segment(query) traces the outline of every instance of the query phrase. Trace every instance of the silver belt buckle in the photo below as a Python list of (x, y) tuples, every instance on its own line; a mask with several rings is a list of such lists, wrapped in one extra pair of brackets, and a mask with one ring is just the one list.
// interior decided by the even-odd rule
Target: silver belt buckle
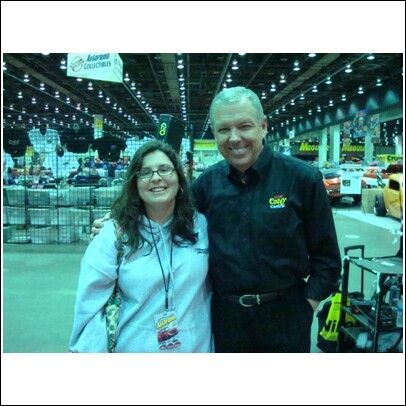
[(243, 303), (243, 299), (247, 297), (255, 297), (257, 302), (257, 305), (260, 305), (260, 298), (258, 294), (256, 295), (251, 295), (247, 294), (239, 297), (239, 304), (244, 307), (251, 307), (255, 305), (251, 304), (247, 304)]

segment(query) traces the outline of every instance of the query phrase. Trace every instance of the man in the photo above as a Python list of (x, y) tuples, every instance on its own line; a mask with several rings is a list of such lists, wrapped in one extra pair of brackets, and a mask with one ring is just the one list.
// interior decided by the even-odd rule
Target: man
[(267, 130), (267, 121), (258, 97), (251, 90), (241, 87), (222, 90), (214, 99), (210, 109), (211, 126), (221, 154), (226, 160), (213, 165), (194, 182), (193, 189), (199, 211), (206, 215), (209, 227), (209, 255), (210, 273), (213, 289), (212, 318), (216, 352), (310, 352), (310, 336), (313, 313), (319, 302), (328, 296), (337, 288), (341, 264), (332, 214), (320, 172), (306, 163), (274, 152), (267, 146), (262, 146)]
[(319, 302), (330, 295), (337, 287), (340, 273), (341, 263), (333, 219), (326, 192), (318, 169), (296, 159), (273, 152), (263, 142), (267, 129), (267, 122), (259, 99), (255, 93), (243, 86), (221, 90), (213, 100), (210, 110), (211, 127), (220, 152), (225, 159), (207, 169), (194, 183), (193, 190), (198, 210), (207, 216), (209, 237), (209, 273), (213, 287), (212, 320), (216, 352), (309, 352), (311, 327), (314, 312)]

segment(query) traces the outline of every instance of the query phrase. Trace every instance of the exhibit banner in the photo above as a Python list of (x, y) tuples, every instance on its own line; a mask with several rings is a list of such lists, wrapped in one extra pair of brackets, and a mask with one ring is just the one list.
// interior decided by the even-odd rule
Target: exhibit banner
[(123, 62), (118, 53), (95, 53), (97, 54), (70, 53), (67, 57), (67, 76), (89, 79), (99, 80), (120, 83), (123, 81)]

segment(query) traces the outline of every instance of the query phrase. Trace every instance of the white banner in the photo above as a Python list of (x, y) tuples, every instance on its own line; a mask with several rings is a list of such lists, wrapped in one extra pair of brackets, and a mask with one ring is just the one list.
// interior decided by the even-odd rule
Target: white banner
[(91, 54), (86, 54), (70, 53), (67, 58), (67, 76), (84, 78), (85, 79), (90, 79), (107, 81), (119, 83), (122, 83), (123, 79), (123, 63), (120, 57), (117, 53)]

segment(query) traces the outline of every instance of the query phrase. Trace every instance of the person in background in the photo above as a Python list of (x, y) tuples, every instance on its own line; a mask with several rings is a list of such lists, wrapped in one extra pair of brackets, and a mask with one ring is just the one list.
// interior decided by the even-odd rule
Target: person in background
[[(313, 315), (320, 301), (326, 298), (338, 288), (341, 265), (340, 256), (332, 213), (320, 171), (305, 162), (273, 151), (263, 142), (267, 132), (267, 121), (258, 97), (252, 90), (242, 87), (235, 87), (223, 90), (215, 96), (210, 108), (211, 127), (220, 152), (225, 159), (208, 168), (193, 184), (193, 191), (199, 211), (205, 215), (208, 221), (209, 243), (209, 275), (213, 290), (212, 309), (212, 325), (216, 352), (309, 352), (311, 345), (310, 337)], [(94, 222), (92, 232), (96, 233), (102, 224), (100, 220)]]
[[(120, 195), (112, 207), (111, 218), (89, 245), (82, 260), (75, 309), (74, 321), (70, 344), (70, 352), (107, 352), (107, 339), (104, 306), (111, 295), (117, 279), (122, 299), (116, 348), (116, 352), (160, 352), (164, 351), (189, 352), (213, 352), (210, 310), (211, 296), (207, 278), (208, 266), (208, 249), (207, 224), (204, 216), (193, 210), (190, 190), (177, 155), (170, 146), (158, 141), (152, 141), (143, 145), (134, 155), (127, 173), (127, 178)], [(124, 258), (117, 274), (117, 262), (116, 229), (122, 236)]]
[(58, 145), (53, 153), (48, 153), (45, 158), (42, 164), (45, 168), (51, 171), (52, 175), (55, 180), (65, 180), (68, 178), (72, 171), (77, 171), (80, 165), (78, 160), (75, 154), (66, 150), (66, 145)]
[(15, 165), (14, 161), (11, 155), (3, 150), (3, 183), (5, 184), (9, 184), (9, 180), (10, 180), (10, 184), (12, 183), (11, 180), (12, 177), (8, 175), (10, 175)]

